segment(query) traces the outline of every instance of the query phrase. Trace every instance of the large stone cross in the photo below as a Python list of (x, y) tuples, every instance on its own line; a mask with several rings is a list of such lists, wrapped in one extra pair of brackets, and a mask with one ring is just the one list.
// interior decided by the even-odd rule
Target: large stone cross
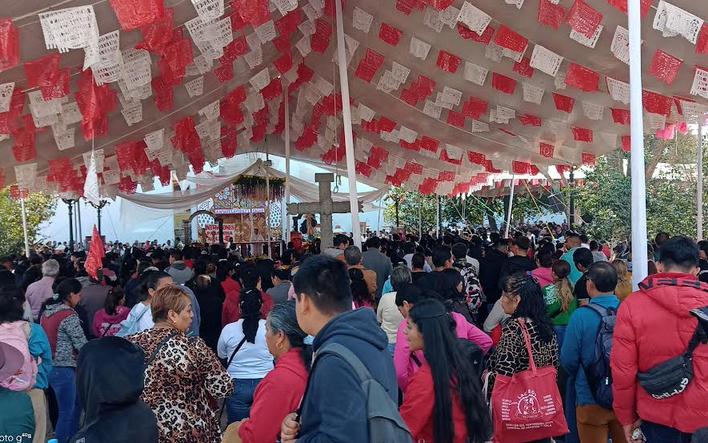
[(291, 203), (287, 205), (287, 210), (289, 214), (310, 214), (320, 213), (321, 248), (333, 247), (333, 237), (332, 214), (337, 213), (350, 213), (350, 203), (346, 201), (334, 202), (332, 199), (331, 185), (334, 181), (334, 174), (330, 173), (315, 173), (315, 180), (319, 185), (319, 202)]

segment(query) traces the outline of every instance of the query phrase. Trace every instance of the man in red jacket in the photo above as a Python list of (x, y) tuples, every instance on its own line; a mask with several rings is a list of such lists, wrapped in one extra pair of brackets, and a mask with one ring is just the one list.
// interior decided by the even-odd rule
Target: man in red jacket
[(639, 426), (649, 443), (670, 441), (689, 442), (691, 434), (708, 425), (708, 346), (702, 343), (696, 348), (693, 357), (694, 376), (684, 391), (679, 394), (663, 399), (655, 399), (637, 383), (637, 374), (646, 372), (658, 365), (685, 352), (697, 326), (697, 319), (689, 313), (693, 309), (708, 306), (708, 284), (697, 281), (699, 251), (695, 243), (687, 237), (675, 237), (662, 244), (658, 266), (659, 273), (650, 276), (641, 283), (638, 291), (630, 295), (620, 306), (613, 338), (611, 361), (613, 381), (614, 411), (623, 428), (628, 442), (639, 442), (631, 437)]

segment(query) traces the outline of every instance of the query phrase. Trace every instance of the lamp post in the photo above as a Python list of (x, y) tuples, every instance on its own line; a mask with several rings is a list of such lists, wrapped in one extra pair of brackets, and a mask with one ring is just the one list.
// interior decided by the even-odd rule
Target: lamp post
[(102, 234), (101, 221), (101, 213), (103, 208), (109, 204), (109, 201), (104, 199), (100, 199), (98, 204), (94, 204), (93, 202), (89, 201), (87, 203), (96, 209), (97, 217), (97, 225), (99, 233), (100, 234)]
[(73, 253), (74, 247), (74, 241), (73, 218), (73, 208), (75, 203), (78, 203), (78, 199), (69, 199), (63, 198), (62, 201), (66, 204), (68, 208), (69, 222), (69, 251)]

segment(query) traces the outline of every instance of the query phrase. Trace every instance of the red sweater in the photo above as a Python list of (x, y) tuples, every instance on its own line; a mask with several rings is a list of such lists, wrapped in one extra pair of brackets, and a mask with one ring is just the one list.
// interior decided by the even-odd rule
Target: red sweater
[[(230, 323), (232, 323), (240, 319), (240, 291), (226, 292), (226, 296), (222, 310), (222, 327)], [(272, 308), (273, 304), (272, 297), (261, 290), (261, 295), (263, 302), (261, 310), (261, 316), (264, 320)]]
[(303, 396), (307, 381), (308, 374), (301, 357), (301, 349), (293, 348), (277, 360), (274, 367), (258, 385), (255, 391), (249, 419), (243, 422), (239, 429), (239, 435), (243, 443), (275, 442), (279, 435), (282, 422), (286, 415), (296, 410)]
[(611, 361), (613, 379), (614, 411), (619, 421), (624, 425), (630, 424), (639, 418), (690, 433), (708, 425), (708, 345), (699, 345), (693, 355), (694, 377), (684, 392), (669, 398), (657, 400), (650, 396), (636, 381), (637, 372), (645, 372), (657, 365), (684, 352), (696, 328), (697, 319), (688, 312), (692, 309), (708, 305), (708, 284), (698, 282), (693, 275), (673, 273), (652, 274), (640, 284), (640, 290), (632, 294), (620, 305), (613, 337)]
[[(429, 443), (434, 443), (434, 431), (433, 414), (435, 403), (433, 379), (430, 366), (425, 361), (420, 369), (412, 377), (405, 391), (403, 404), (400, 409), (401, 415), (411, 431), (415, 441), (423, 441)], [(453, 411), (454, 443), (466, 443), (468, 435), (464, 414), (457, 391), (453, 389)]]

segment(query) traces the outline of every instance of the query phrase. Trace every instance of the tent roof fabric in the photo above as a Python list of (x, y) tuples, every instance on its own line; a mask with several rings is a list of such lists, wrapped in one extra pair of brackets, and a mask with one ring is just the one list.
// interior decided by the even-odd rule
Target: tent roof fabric
[[(84, 154), (96, 148), (103, 156), (102, 195), (134, 191), (136, 183), (149, 183), (154, 175), (167, 179), (171, 168), (182, 180), (189, 165), (251, 151), (284, 155), (283, 130), (285, 123), (282, 90), (288, 90), (292, 158), (345, 169), (336, 51), (334, 0), (225, 0), (206, 0), (164, 0), (164, 7), (173, 10), (172, 24), (160, 14), (163, 0), (133, 0), (65, 1), (27, 0), (5, 4), (3, 14), (11, 19), (19, 40), (19, 64), (6, 69), (0, 44), (0, 110), (3, 106), (3, 84), (14, 83), (14, 89), (25, 91), (23, 111), (0, 113), (0, 182), (60, 193), (80, 192), (85, 177)], [(347, 0), (343, 10), (358, 178), (373, 186), (401, 185), (427, 193), (454, 194), (475, 190), (495, 172), (534, 173), (550, 166), (591, 164), (597, 156), (628, 145), (630, 109), (624, 101), (629, 74), (625, 59), (626, 0)], [(686, 128), (684, 124), (701, 122), (708, 107), (708, 57), (708, 3), (689, 0), (642, 0), (642, 57), (646, 133)], [(25, 64), (58, 52), (47, 48), (47, 36), (62, 40), (38, 14), (86, 5), (95, 15), (102, 53), (92, 69), (117, 63), (108, 34), (118, 30), (123, 65), (114, 66), (127, 81), (105, 83), (110, 90), (91, 88), (83, 71), (85, 50), (73, 49), (60, 54), (60, 70), (48, 58), (33, 66)], [(168, 35), (169, 50), (131, 51), (147, 36)], [(162, 148), (146, 146), (144, 137), (163, 128)], [(164, 28), (127, 29), (150, 21), (150, 10)], [(59, 98), (47, 104), (36, 104), (38, 92)], [(8, 41), (7, 24), (0, 21), (0, 43)], [(96, 138), (86, 139), (90, 127), (98, 128)], [(103, 111), (107, 124), (104, 134), (100, 127)], [(97, 44), (89, 31), (84, 39)], [(78, 99), (80, 115), (71, 104)], [(111, 90), (118, 96), (111, 107)]]

